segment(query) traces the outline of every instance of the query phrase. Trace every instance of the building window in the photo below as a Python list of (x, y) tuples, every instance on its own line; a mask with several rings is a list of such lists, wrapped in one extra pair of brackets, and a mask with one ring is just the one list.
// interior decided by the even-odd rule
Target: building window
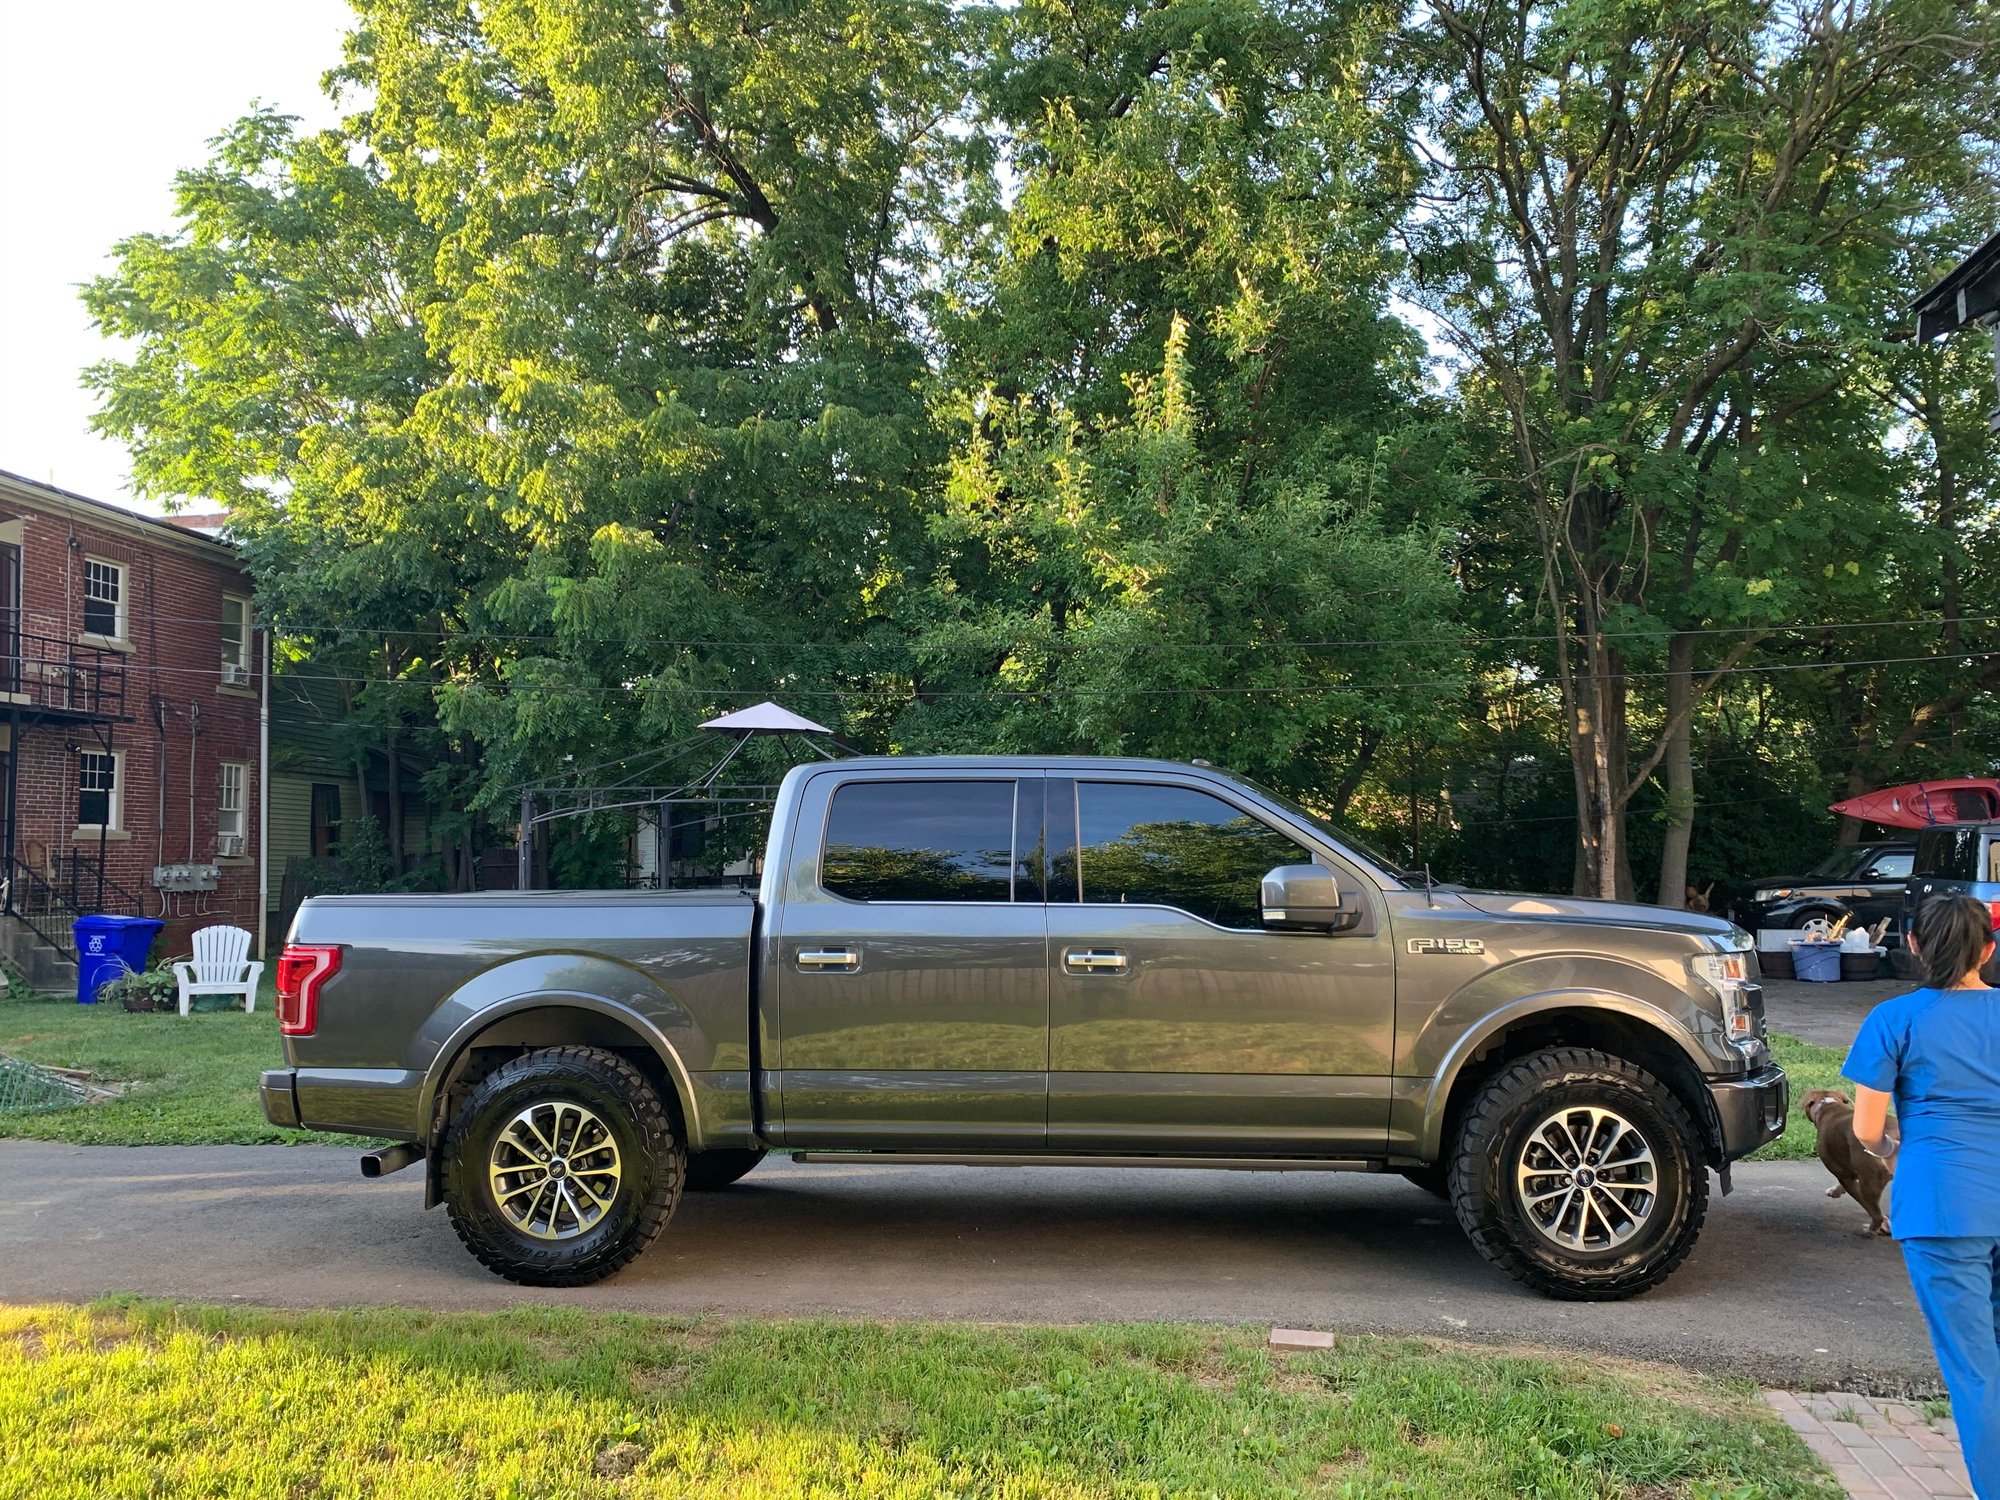
[(250, 678), (250, 600), (226, 594), (222, 597), (222, 681), (227, 682), (248, 682)]
[(246, 805), (246, 791), (249, 781), (248, 767), (245, 763), (222, 762), (219, 769), (219, 784), (217, 808), (218, 856), (231, 857), (243, 854), (247, 830)]
[(83, 629), (87, 634), (122, 641), (126, 636), (127, 613), (124, 566), (95, 558), (86, 558), (84, 568)]
[(117, 752), (79, 751), (77, 822), (78, 830), (102, 827), (113, 829), (122, 828), (122, 808), (120, 758)]
[(223, 596), (221, 603), (221, 660), (222, 680), (227, 684), (243, 685), (249, 682), (251, 671), (251, 614), (249, 601), (241, 597)]

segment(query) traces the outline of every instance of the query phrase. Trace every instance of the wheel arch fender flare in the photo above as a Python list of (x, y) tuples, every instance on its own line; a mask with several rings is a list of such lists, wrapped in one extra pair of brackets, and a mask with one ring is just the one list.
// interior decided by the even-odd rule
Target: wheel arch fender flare
[(552, 1023), (563, 1013), (584, 1021), (583, 1037), (564, 1037), (561, 1041), (592, 1040), (588, 1020), (629, 1033), (653, 1052), (669, 1081), (688, 1149), (697, 1150), (704, 1137), (704, 1123), (683, 1053), (688, 1043), (699, 1040), (699, 1033), (687, 1009), (663, 986), (633, 968), (593, 955), (538, 954), (484, 971), (453, 992), (434, 1012), (423, 1033), (432, 1050), (419, 1100), (419, 1116), (429, 1138), (437, 1132), (440, 1097), (468, 1051), (496, 1027), (547, 1012)]
[[(1658, 1038), (1660, 1053), (1684, 1064), (1683, 1078), (1662, 1078), (1662, 1083), (1679, 1094), (1690, 1092), (1700, 1097), (1686, 1100), (1711, 1151), (1719, 1140), (1720, 1124), (1706, 1088), (1687, 1088), (1689, 1078), (1700, 1081), (1709, 1056), (1696, 1035), (1673, 1015), (1631, 996), (1592, 990), (1555, 990), (1521, 998), (1492, 1012), (1455, 1041), (1433, 1078), (1424, 1108), (1422, 1146), (1426, 1160), (1438, 1160), (1443, 1149), (1445, 1127), (1460, 1083), (1482, 1050), (1504, 1033), (1524, 1023), (1576, 1015), (1587, 1028), (1592, 1016), (1611, 1018), (1614, 1026), (1639, 1029)], [(1584, 1040), (1582, 1044), (1603, 1046), (1602, 1042)]]

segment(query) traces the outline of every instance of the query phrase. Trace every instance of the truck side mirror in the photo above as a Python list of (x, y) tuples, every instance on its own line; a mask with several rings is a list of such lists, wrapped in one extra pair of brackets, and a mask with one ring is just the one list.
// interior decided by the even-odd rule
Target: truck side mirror
[(1262, 924), (1270, 930), (1339, 932), (1358, 925), (1364, 912), (1359, 893), (1342, 889), (1333, 872), (1320, 865), (1293, 865), (1274, 868), (1261, 881)]

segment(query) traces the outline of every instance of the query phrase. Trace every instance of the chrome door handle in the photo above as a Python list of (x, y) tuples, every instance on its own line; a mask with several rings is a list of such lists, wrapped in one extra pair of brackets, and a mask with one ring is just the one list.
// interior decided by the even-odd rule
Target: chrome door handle
[(1128, 970), (1129, 960), (1124, 953), (1113, 950), (1070, 950), (1064, 954), (1064, 961), (1067, 968), (1074, 972), (1087, 973), (1122, 973)]
[(850, 948), (840, 947), (836, 948), (824, 948), (800, 949), (796, 956), (796, 962), (800, 970), (854, 972), (860, 968), (860, 952)]

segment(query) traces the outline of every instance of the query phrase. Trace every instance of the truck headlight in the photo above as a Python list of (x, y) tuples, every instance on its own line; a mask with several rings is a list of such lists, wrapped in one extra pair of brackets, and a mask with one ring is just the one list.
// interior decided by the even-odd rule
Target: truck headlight
[(1764, 1049), (1761, 991), (1755, 987), (1757, 972), (1749, 934), (1733, 931), (1727, 949), (1696, 954), (1688, 960), (1693, 979), (1720, 1002), (1726, 1036), (1740, 1050), (1753, 1055)]

